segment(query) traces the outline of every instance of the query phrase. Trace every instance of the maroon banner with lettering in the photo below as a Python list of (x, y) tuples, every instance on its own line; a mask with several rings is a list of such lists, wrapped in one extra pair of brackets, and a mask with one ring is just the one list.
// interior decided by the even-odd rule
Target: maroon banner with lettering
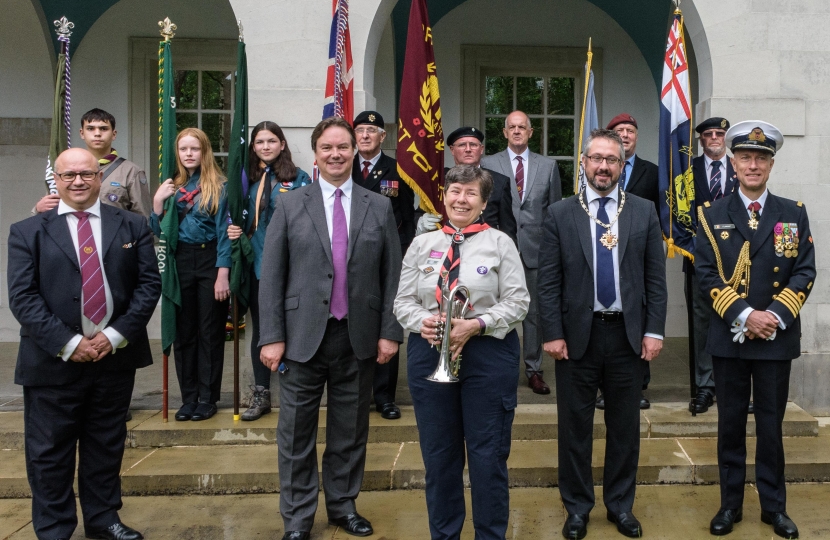
[(440, 98), (432, 39), (425, 0), (412, 0), (408, 29), (406, 51), (400, 97), (397, 148), (396, 156), (399, 174), (419, 196), (421, 210), (444, 216), (443, 190), (444, 180), (444, 138), (441, 120)]

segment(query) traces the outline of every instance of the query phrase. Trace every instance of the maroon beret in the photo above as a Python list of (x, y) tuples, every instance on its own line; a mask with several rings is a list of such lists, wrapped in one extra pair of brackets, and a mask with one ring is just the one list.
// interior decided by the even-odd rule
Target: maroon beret
[(638, 126), (636, 121), (630, 114), (626, 113), (621, 113), (613, 118), (607, 125), (606, 129), (613, 130), (617, 126), (621, 124), (630, 124), (637, 128)]

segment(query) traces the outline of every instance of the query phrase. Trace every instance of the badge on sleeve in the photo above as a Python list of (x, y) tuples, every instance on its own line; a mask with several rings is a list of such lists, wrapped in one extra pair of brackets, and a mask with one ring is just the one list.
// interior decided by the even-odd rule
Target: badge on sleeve
[(488, 268), (485, 266), (478, 266), (476, 270), (478, 274), (483, 275), (487, 274), (488, 272)]

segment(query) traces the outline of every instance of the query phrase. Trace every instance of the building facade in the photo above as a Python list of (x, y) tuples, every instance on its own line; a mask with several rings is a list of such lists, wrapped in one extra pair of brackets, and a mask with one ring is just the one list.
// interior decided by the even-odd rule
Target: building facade
[[(200, 127), (209, 132), (220, 160), (226, 149), (233, 111), (232, 82), (239, 19), (247, 46), (251, 125), (268, 118), (283, 126), (297, 165), (309, 171), (313, 160), (308, 136), (322, 113), (331, 15), (331, 1), (189, 0), (113, 0), (65, 3), (58, 0), (1, 0), (0, 35), (0, 224), (4, 230), (25, 216), (44, 191), (43, 175), (53, 99), (56, 44), (52, 21), (65, 15), (77, 25), (71, 39), (73, 144), (77, 146), (80, 114), (97, 106), (116, 116), (118, 136), (115, 145), (120, 154), (142, 165), (156, 185), (157, 73), (158, 21), (168, 16), (179, 27), (173, 42), (173, 61), (177, 74), (179, 125)], [(499, 124), (513, 107), (530, 112), (535, 129), (534, 150), (558, 158), (564, 178), (572, 174), (586, 47), (592, 38), (598, 110), (602, 124), (620, 112), (630, 112), (641, 126), (637, 154), (657, 162), (658, 97), (666, 35), (673, 3), (660, 0), (428, 0), (446, 133), (461, 125), (476, 125), (488, 132), (488, 149), (502, 149)], [(821, 202), (830, 181), (821, 164), (830, 156), (830, 38), (830, 2), (818, 0), (683, 0), (696, 119), (722, 115), (733, 122), (757, 118), (776, 124), (787, 137), (770, 180), (771, 192), (805, 202), (810, 211), (819, 274), (811, 296), (801, 313), (803, 356), (793, 364), (791, 398), (811, 413), (830, 414), (830, 224)], [(403, 61), (410, 0), (351, 0), (349, 5), (356, 110), (377, 109), (389, 123), (387, 145), (393, 152), (398, 89)], [(668, 260), (670, 290), (668, 336), (685, 336), (687, 331), (680, 258)], [(16, 341), (19, 329), (9, 311), (5, 288), (0, 294), (0, 340)], [(0, 278), (5, 283), (6, 233), (0, 236)]]

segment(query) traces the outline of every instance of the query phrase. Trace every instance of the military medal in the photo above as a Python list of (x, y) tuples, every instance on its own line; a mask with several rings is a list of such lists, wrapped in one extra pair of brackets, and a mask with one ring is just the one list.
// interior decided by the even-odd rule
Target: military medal
[(610, 230), (619, 217), (624, 206), (626, 198), (625, 192), (622, 190), (619, 191), (620, 195), (620, 203), (616, 214), (610, 223), (606, 224), (595, 217), (589, 210), (584, 201), (584, 189), (579, 196), (579, 201), (581, 205), (590, 218), (599, 225), (605, 228), (606, 232), (600, 237), (600, 243), (609, 250), (611, 250), (618, 245), (618, 237)]
[(750, 218), (748, 222), (749, 227), (753, 230), (757, 230), (758, 224), (759, 222), (756, 216), (756, 212), (752, 212)]

